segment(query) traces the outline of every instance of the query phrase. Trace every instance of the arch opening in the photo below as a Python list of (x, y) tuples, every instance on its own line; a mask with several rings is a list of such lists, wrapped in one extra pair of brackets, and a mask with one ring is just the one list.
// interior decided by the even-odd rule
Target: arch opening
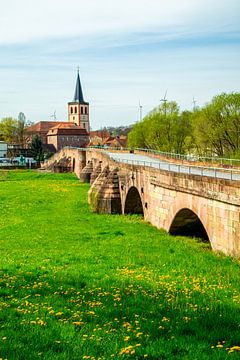
[(135, 214), (144, 215), (142, 202), (141, 199), (140, 195), (136, 187), (131, 187), (128, 192), (127, 195), (125, 203), (124, 212), (124, 214)]
[(198, 216), (191, 210), (186, 208), (184, 208), (179, 211), (175, 216), (171, 225), (169, 232), (171, 235), (177, 235), (193, 237), (199, 238), (206, 242), (209, 242), (209, 238), (207, 232)]
[(75, 158), (73, 158), (72, 169), (73, 173), (75, 170)]

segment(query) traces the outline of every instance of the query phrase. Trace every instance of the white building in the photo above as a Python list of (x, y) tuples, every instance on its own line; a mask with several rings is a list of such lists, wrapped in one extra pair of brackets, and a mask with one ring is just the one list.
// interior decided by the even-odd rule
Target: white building
[(6, 157), (7, 155), (7, 143), (3, 142), (5, 141), (0, 141), (0, 158)]

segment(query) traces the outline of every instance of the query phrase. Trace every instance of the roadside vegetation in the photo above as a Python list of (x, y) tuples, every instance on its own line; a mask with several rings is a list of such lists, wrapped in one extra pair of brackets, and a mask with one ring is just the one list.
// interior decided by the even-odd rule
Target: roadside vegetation
[(91, 213), (87, 204), (88, 185), (82, 184), (71, 174), (44, 174), (28, 171), (1, 171), (0, 176), (0, 246), (1, 250), (0, 273), (0, 358), (9, 360), (62, 359), (108, 359), (240, 359), (240, 265), (238, 260), (211, 251), (210, 246), (195, 239), (172, 236), (147, 224), (139, 216), (102, 215)]
[(193, 111), (185, 111), (181, 112), (176, 102), (171, 102), (165, 101), (159, 106), (154, 109), (141, 121), (135, 124), (128, 137), (128, 147), (146, 148), (181, 154), (193, 154), (201, 156), (214, 156), (223, 157), (240, 158), (240, 93), (232, 93), (228, 94), (224, 93), (214, 97), (211, 102), (200, 108), (195, 105)]

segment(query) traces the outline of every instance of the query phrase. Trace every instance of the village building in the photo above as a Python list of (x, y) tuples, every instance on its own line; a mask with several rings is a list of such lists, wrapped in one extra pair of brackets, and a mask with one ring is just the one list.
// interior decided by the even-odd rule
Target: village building
[(127, 136), (123, 135), (118, 135), (114, 136), (109, 133), (108, 131), (104, 130), (99, 130), (95, 131), (91, 131), (90, 134), (90, 141), (89, 146), (93, 146), (96, 147), (98, 146), (110, 148), (126, 148), (127, 146)]
[(0, 158), (3, 158), (7, 156), (8, 145), (7, 144), (5, 141), (0, 141)]
[(47, 144), (49, 145), (53, 145), (55, 149), (60, 149), (66, 146), (81, 147), (85, 147), (89, 142), (89, 136), (85, 129), (80, 126), (78, 126), (73, 123), (61, 123), (49, 129), (48, 133), (47, 134)]
[(72, 101), (68, 103), (68, 121), (40, 121), (37, 123), (32, 125), (26, 129), (25, 136), (26, 145), (30, 144), (34, 136), (38, 135), (42, 141), (44, 149), (52, 152), (56, 152), (65, 146), (69, 146), (86, 147), (89, 142), (90, 123), (89, 120), (89, 103), (84, 100), (79, 73), (78, 71), (74, 97)]
[(110, 133), (106, 130), (97, 130), (95, 131), (90, 131), (90, 141), (89, 146), (103, 146), (104, 142), (110, 137)]
[(113, 136), (109, 136), (103, 143), (104, 148), (105, 147), (114, 148), (120, 148), (122, 149), (127, 147), (127, 136), (123, 135), (118, 136), (118, 135), (114, 137)]

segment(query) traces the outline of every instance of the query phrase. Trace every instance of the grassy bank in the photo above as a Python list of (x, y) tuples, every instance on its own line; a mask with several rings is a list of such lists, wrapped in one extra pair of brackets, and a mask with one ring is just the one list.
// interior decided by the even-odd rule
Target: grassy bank
[(72, 174), (41, 174), (25, 171), (0, 172), (0, 359), (72, 359), (227, 359), (238, 359), (240, 352), (240, 268), (238, 260), (211, 252), (209, 246), (193, 239), (174, 237), (147, 224), (138, 217), (91, 214), (86, 201), (89, 185), (81, 184)]

